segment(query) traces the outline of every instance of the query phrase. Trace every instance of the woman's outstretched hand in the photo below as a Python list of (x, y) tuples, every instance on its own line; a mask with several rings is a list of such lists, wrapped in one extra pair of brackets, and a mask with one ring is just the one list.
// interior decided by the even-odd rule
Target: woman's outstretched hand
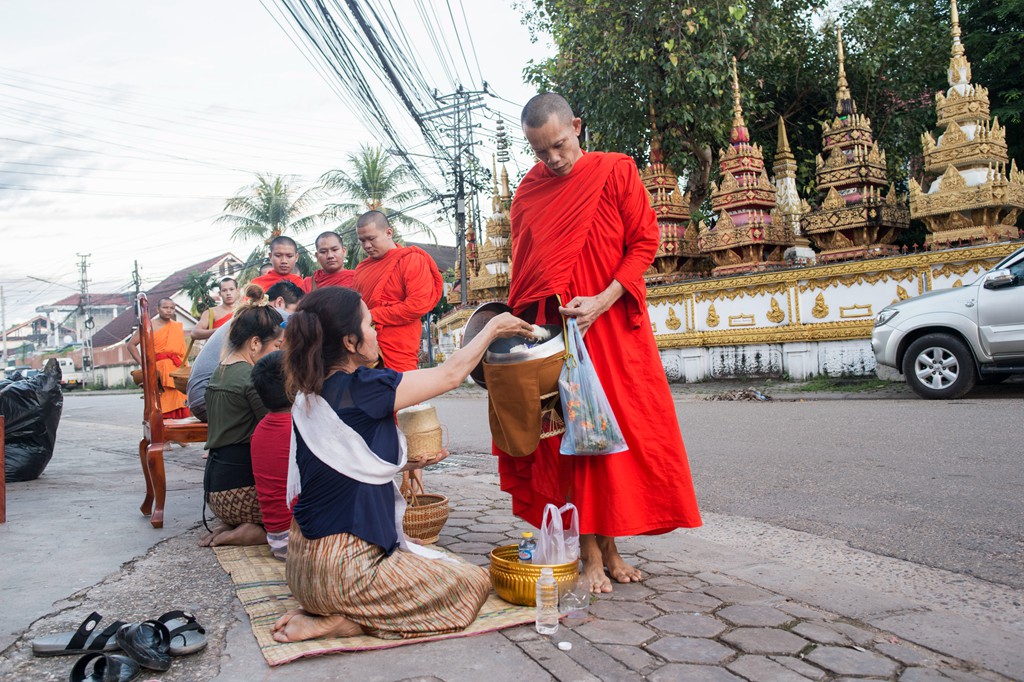
[(410, 459), (403, 468), (402, 471), (410, 471), (423, 468), (437, 463), (448, 457), (450, 453), (447, 449), (442, 449), (442, 450), (428, 458), (414, 461)]
[(492, 318), (486, 325), (485, 330), (489, 330), (494, 336), (494, 338), (509, 338), (515, 336), (520, 336), (533, 338), (533, 326), (508, 312), (504, 312)]

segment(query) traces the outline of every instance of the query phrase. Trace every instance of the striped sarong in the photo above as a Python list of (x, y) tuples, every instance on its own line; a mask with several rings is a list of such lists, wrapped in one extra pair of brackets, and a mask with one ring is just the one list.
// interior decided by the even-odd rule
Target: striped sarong
[(362, 626), (366, 633), (384, 639), (413, 638), (461, 631), (473, 622), (489, 594), (491, 585), (487, 571), (475, 565), (428, 559), (400, 550), (387, 556), (381, 548), (350, 534), (339, 534), (312, 540), (304, 537), (294, 519), (290, 530), (286, 566), (287, 583), (293, 595), (306, 611), (319, 615), (341, 615)]

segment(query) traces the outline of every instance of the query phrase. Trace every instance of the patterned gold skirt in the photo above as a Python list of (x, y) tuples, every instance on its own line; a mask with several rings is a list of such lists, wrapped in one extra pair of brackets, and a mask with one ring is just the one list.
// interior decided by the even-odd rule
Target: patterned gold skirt
[(207, 492), (207, 503), (210, 509), (222, 523), (234, 526), (246, 523), (262, 524), (262, 518), (255, 486), (248, 486), (217, 492)]
[(385, 639), (410, 638), (461, 631), (473, 622), (487, 597), (491, 586), (487, 571), (474, 565), (427, 559), (398, 549), (388, 557), (381, 548), (350, 534), (339, 534), (313, 540), (304, 537), (294, 519), (290, 531), (286, 565), (287, 581), (292, 593), (306, 611), (321, 615), (341, 615), (361, 625), (367, 633)]

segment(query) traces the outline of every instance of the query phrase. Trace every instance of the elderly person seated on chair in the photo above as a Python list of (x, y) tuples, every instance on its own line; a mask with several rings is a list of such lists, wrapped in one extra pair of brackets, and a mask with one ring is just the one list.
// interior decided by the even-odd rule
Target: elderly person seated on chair
[(209, 427), (206, 448), (210, 451), (204, 475), (204, 493), (206, 502), (221, 523), (200, 541), (200, 546), (233, 545), (257, 545), (267, 542), (256, 491), (251, 458), (250, 440), (258, 423), (268, 412), (252, 384), (250, 378), (253, 365), (263, 356), (280, 348), (283, 336), (282, 317), (277, 310), (268, 305), (259, 286), (250, 284), (245, 291), (246, 302), (235, 312), (224, 347), (222, 359), (211, 379), (205, 395)]
[(444, 554), (409, 543), (400, 528), (405, 504), (394, 483), (395, 474), (441, 461), (446, 451), (427, 461), (409, 462), (393, 413), (460, 386), (496, 337), (531, 336), (531, 326), (507, 313), (493, 318), (477, 336), (439, 367), (400, 373), (390, 369), (370, 369), (378, 359), (377, 337), (369, 309), (354, 290), (331, 286), (308, 294), (288, 321), (285, 361), (286, 384), (295, 398), (292, 414), (294, 429), (288, 476), (288, 503), (295, 499), (286, 563), (288, 586), (302, 608), (285, 613), (274, 626), (274, 638), (281, 642), (365, 634), (391, 639), (419, 637), (462, 630), (474, 621), (488, 594), (491, 582), (485, 569), (446, 558)]

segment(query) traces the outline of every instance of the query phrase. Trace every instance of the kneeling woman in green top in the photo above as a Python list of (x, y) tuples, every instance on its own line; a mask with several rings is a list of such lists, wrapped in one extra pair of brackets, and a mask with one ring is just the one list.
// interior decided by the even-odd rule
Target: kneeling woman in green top
[(204, 478), (204, 493), (207, 504), (221, 523), (200, 541), (200, 546), (233, 545), (258, 545), (266, 542), (253, 474), (250, 449), (250, 439), (255, 428), (267, 411), (250, 381), (252, 367), (261, 357), (280, 348), (283, 336), (282, 315), (267, 304), (260, 286), (250, 284), (245, 290), (246, 302), (234, 315), (225, 344), (223, 358), (212, 376), (206, 392), (206, 402), (209, 426), (206, 446), (209, 451)]

